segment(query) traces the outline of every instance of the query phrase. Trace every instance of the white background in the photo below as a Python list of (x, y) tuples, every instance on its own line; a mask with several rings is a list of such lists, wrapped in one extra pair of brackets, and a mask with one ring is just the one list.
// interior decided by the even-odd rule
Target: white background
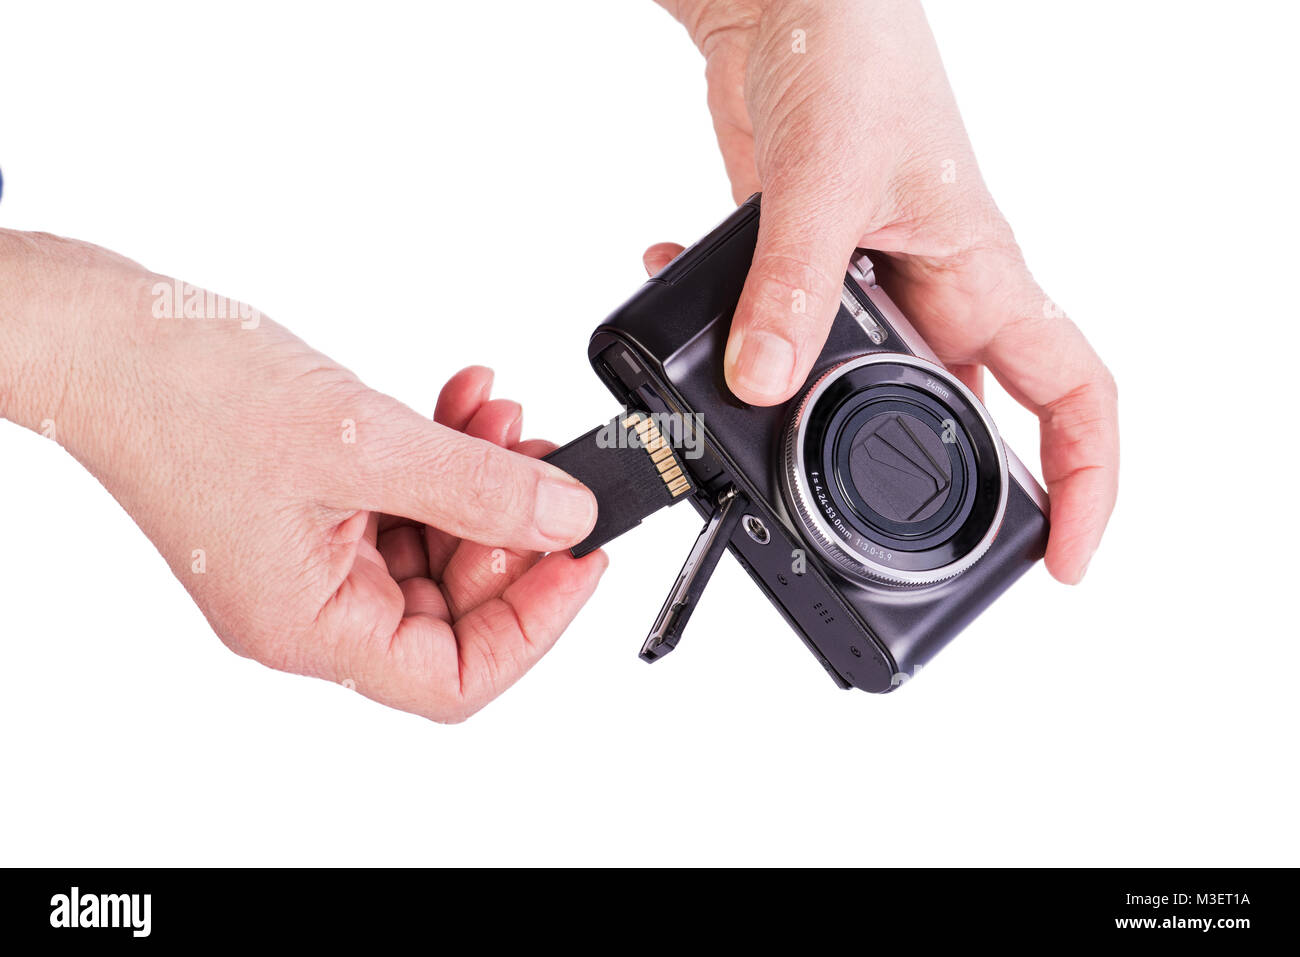
[[(504, 697), (462, 727), (444, 727), (382, 708), (338, 686), (273, 672), (227, 652), (129, 516), (53, 442), (0, 425), (0, 776), (0, 861), (7, 864), (480, 863), (1297, 864), (1295, 411), (1297, 182), (1295, 14), (1283, 4), (1089, 3), (934, 3), (928, 8), (984, 172), (1046, 290), (1080, 322), (1121, 383), (1124, 454), (1120, 504), (1085, 585), (1069, 590), (1036, 569), (901, 692), (884, 698), (839, 691), (728, 557), (675, 655), (650, 668), (635, 653), (699, 526), (687, 507), (661, 513), (615, 545), (601, 590), (551, 655)], [(7, 5), (0, 37), (0, 225), (77, 235), (257, 306), (380, 388), (428, 412), (444, 378), (470, 362), (495, 366), (499, 393), (526, 403), (526, 433), (564, 441), (617, 411), (584, 360), (588, 331), (641, 283), (640, 250), (655, 240), (693, 241), (732, 207), (704, 103), (702, 63), (682, 30), (648, 0), (520, 3), (397, 4)], [(1011, 445), (1036, 463), (1035, 423), (999, 395), (990, 404)]]

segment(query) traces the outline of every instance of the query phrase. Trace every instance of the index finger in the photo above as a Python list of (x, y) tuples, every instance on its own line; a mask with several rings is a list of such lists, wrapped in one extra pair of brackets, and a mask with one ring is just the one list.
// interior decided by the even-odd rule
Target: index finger
[(1027, 277), (1011, 292), (1005, 315), (1009, 316), (981, 352), (982, 361), (1015, 399), (1036, 413), (1040, 421), (1042, 470), (1051, 500), (1051, 528), (1045, 561), (1050, 572), (1065, 584), (1080, 582), (1100, 541), (1117, 498), (1119, 460), (1118, 395), (1114, 378), (1077, 326), (1054, 307), (1034, 281)]

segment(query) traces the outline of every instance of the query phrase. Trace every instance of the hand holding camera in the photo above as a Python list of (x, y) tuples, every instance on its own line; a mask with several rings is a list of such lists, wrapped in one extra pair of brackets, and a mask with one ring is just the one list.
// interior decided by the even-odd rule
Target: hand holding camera
[[(800, 389), (820, 352), (838, 308), (845, 266), (855, 248), (875, 249), (878, 280), (946, 366), (979, 396), (984, 368), (1041, 420), (1043, 476), (1052, 497), (1052, 530), (1045, 561), (1053, 575), (1067, 584), (1081, 580), (1115, 502), (1119, 460), (1117, 398), (1114, 380), (1079, 330), (1033, 281), (1007, 223), (986, 189), (922, 8), (916, 0), (812, 3), (805, 0), (659, 0), (683, 24), (707, 60), (708, 104), (736, 203), (761, 190), (764, 213), (751, 269), (737, 307), (725, 354), (726, 379), (735, 395), (754, 406), (786, 402)], [(657, 246), (647, 252), (647, 267), (656, 273), (681, 247)]]
[[(942, 364), (876, 282), (874, 265), (864, 252), (855, 253), (841, 286), (836, 317), (806, 381), (790, 402), (767, 406), (739, 402), (723, 379), (723, 357), (737, 304), (748, 282), (761, 225), (759, 196), (754, 196), (693, 247), (684, 250), (596, 329), (588, 349), (595, 371), (625, 409), (618, 419), (630, 440), (613, 448), (584, 436), (547, 457), (585, 481), (596, 492), (604, 518), (573, 551), (576, 556), (628, 530), (653, 511), (687, 497), (708, 520), (642, 648), (641, 657), (654, 662), (675, 648), (722, 552), (731, 551), (839, 686), (887, 692), (907, 680), (1043, 555), (1048, 537), (1047, 494), (1002, 440), (978, 397)], [(674, 497), (657, 494), (659, 473), (673, 480)], [(689, 447), (697, 453), (678, 463), (671, 453)], [(624, 444), (642, 445), (642, 453), (622, 451)]]

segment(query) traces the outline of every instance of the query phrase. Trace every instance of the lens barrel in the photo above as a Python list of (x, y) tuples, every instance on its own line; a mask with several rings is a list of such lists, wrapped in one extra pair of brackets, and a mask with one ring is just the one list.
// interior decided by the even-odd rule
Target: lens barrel
[(873, 353), (842, 363), (821, 376), (797, 405), (787, 429), (782, 480), (789, 506), (812, 544), (840, 569), (855, 577), (892, 584), (923, 585), (945, 580), (967, 569), (989, 548), (1002, 521), (1009, 489), (1005, 450), (987, 411), (968, 388), (943, 368), (922, 358), (898, 353)]

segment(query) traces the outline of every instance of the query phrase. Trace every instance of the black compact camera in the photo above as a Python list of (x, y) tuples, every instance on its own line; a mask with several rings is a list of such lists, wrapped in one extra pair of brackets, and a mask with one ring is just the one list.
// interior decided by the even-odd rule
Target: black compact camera
[[(1005, 445), (981, 402), (942, 365), (876, 283), (868, 254), (860, 251), (851, 261), (830, 335), (804, 387), (784, 406), (754, 407), (737, 400), (724, 381), (723, 356), (732, 316), (753, 257), (760, 213), (757, 195), (666, 267), (594, 331), (588, 356), (599, 377), (627, 410), (605, 433), (551, 459), (594, 487), (603, 517), (617, 525), (617, 511), (632, 502), (631, 525), (661, 505), (689, 499), (708, 521), (641, 651), (651, 661), (674, 648), (721, 551), (730, 550), (839, 686), (886, 693), (906, 680), (1044, 555), (1048, 531), (1048, 496)], [(620, 454), (648, 475), (644, 482), (601, 464)], [(584, 552), (626, 529), (599, 526)], [(615, 449), (624, 434), (639, 449)]]

